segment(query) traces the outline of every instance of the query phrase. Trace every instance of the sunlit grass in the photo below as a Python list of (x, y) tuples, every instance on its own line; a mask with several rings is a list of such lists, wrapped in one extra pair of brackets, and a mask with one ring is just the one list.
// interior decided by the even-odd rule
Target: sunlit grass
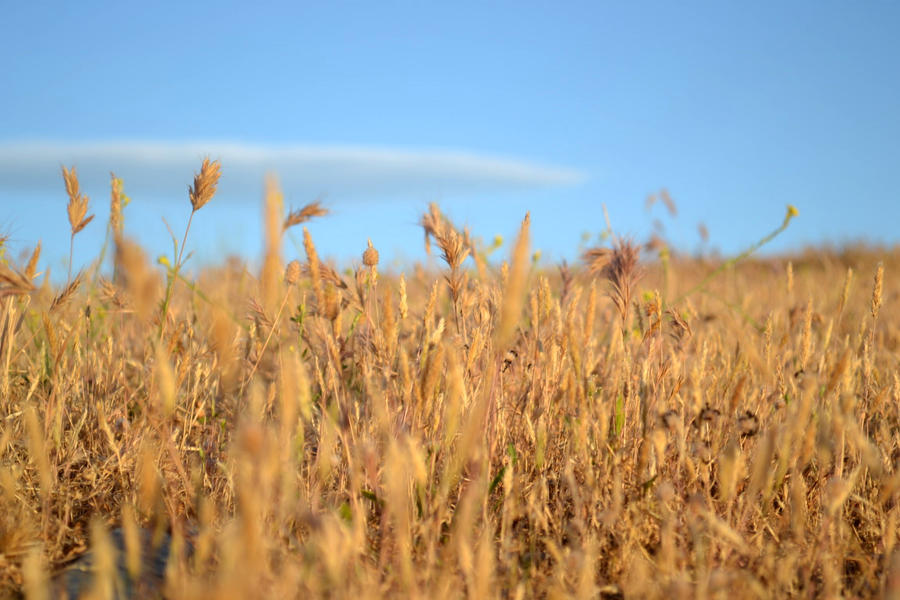
[[(3, 593), (52, 598), (66, 585), (101, 598), (123, 593), (180, 598), (324, 597), (555, 597), (610, 598), (877, 597), (900, 592), (900, 555), (896, 550), (900, 486), (900, 403), (897, 250), (810, 251), (790, 258), (755, 259), (751, 253), (787, 228), (796, 211), (790, 207), (782, 225), (734, 259), (713, 263), (611, 236), (611, 247), (586, 250), (584, 266), (543, 269), (530, 248), (528, 215), (508, 249), (499, 238), (488, 247), (432, 207), (421, 219), (427, 239), (437, 245), (444, 263), (399, 274), (379, 270), (379, 252), (369, 240), (345, 240), (360, 253), (359, 263), (340, 269), (317, 256), (314, 221), (327, 213), (317, 202), (287, 213), (274, 180), (265, 192), (266, 254), (259, 273), (232, 260), (187, 274), (186, 235), (173, 238), (173, 257), (153, 263), (129, 238), (121, 182), (113, 177), (115, 274), (101, 277), (102, 256), (57, 291), (39, 274), (39, 246), (26, 264), (0, 263), (0, 584)], [(218, 164), (206, 162), (190, 191), (190, 213), (214, 210)], [(65, 171), (72, 236), (89, 224), (74, 170)], [(304, 223), (302, 256), (282, 256), (281, 237), (290, 228)], [(91, 546), (91, 569), (63, 571)], [(507, 250), (508, 261), (487, 261)]]

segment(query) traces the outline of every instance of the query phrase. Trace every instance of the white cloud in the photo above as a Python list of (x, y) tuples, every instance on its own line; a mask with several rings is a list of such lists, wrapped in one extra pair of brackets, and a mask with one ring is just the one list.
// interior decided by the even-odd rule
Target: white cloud
[(223, 173), (219, 191), (222, 196), (257, 199), (261, 191), (263, 178), (267, 172), (275, 172), (286, 192), (293, 194), (341, 196), (412, 196), (512, 190), (577, 184), (585, 180), (587, 175), (574, 169), (459, 151), (435, 150), (405, 150), (375, 147), (329, 145), (261, 145), (227, 142), (170, 142), (146, 141), (90, 142), (0, 141), (0, 190), (57, 194), (62, 190), (60, 165), (76, 165), (84, 189), (90, 194), (107, 187), (111, 171), (124, 180), (127, 193), (133, 195), (181, 198), (204, 156), (221, 160)]

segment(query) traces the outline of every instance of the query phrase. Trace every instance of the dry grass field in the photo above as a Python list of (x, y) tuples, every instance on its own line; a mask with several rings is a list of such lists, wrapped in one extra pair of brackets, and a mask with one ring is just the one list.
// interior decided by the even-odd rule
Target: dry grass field
[[(0, 595), (45, 598), (60, 594), (60, 570), (92, 547), (95, 569), (85, 573), (85, 597), (254, 598), (823, 598), (900, 596), (900, 549), (897, 544), (900, 491), (900, 250), (810, 251), (787, 258), (693, 259), (612, 236), (607, 247), (588, 249), (579, 265), (542, 268), (532, 257), (527, 216), (517, 237), (486, 260), (487, 249), (432, 207), (421, 222), (437, 262), (402, 273), (380, 273), (378, 251), (366, 240), (346, 240), (360, 251), (358, 264), (336, 266), (319, 259), (306, 220), (328, 217), (318, 204), (287, 212), (273, 183), (265, 192), (266, 256), (258, 268), (232, 260), (189, 273), (184, 265), (191, 232), (178, 232), (172, 256), (153, 262), (126, 235), (128, 212), (120, 181), (113, 179), (106, 256), (69, 274), (67, 285), (52, 286), (41, 274), (39, 250), (20, 261), (4, 254), (0, 284)], [(204, 163), (183, 206), (194, 220), (215, 209), (218, 163)], [(74, 245), (91, 215), (74, 172), (64, 173)], [(288, 228), (302, 234), (305, 253), (296, 257), (282, 241)], [(146, 569), (158, 569), (159, 585), (132, 586)], [(163, 540), (166, 567), (144, 559)], [(779, 234), (797, 212), (772, 216)]]

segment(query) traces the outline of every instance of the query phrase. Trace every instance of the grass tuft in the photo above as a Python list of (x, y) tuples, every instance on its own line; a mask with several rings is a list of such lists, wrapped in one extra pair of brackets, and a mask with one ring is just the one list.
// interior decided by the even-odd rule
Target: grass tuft
[[(888, 597), (900, 590), (900, 401), (898, 248), (813, 249), (788, 256), (754, 257), (753, 252), (785, 229), (798, 212), (790, 206), (781, 225), (735, 258), (719, 260), (681, 255), (659, 236), (649, 246), (611, 236), (611, 246), (586, 250), (582, 264), (545, 268), (533, 255), (527, 214), (505, 262), (494, 264), (478, 239), (431, 206), (421, 220), (427, 244), (435, 243), (444, 262), (399, 273), (384, 269), (371, 239), (346, 240), (362, 252), (360, 263), (340, 267), (317, 253), (314, 219), (327, 213), (317, 201), (284, 214), (281, 192), (271, 179), (265, 193), (264, 261), (258, 270), (232, 259), (184, 274), (188, 225), (159, 270), (127, 235), (123, 183), (113, 176), (108, 237), (115, 249), (112, 274), (98, 260), (70, 275), (58, 288), (41, 269), (40, 244), (20, 262), (0, 254), (0, 596), (55, 597), (62, 591), (99, 597), (236, 598), (250, 597), (621, 598)], [(221, 167), (205, 159), (188, 192), (194, 216), (215, 194)], [(72, 238), (91, 221), (74, 169), (64, 170)], [(282, 238), (294, 226), (303, 225), (302, 257), (282, 252)], [(872, 287), (853, 285), (853, 273), (875, 273)], [(673, 216), (675, 204), (664, 190), (659, 198)]]

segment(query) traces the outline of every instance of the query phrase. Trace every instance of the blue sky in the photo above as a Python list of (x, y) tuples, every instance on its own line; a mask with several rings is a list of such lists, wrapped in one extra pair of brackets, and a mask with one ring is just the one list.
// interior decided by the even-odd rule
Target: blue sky
[[(605, 227), (600, 203), (606, 203), (615, 231), (643, 240), (660, 220), (671, 243), (688, 252), (702, 247), (696, 226), (703, 222), (710, 232), (709, 248), (736, 253), (781, 223), (788, 202), (801, 214), (771, 248), (776, 250), (862, 239), (891, 243), (900, 242), (897, 173), (900, 162), (899, 4), (887, 2), (531, 3), (527, 2), (177, 3), (7, 3), (0, 31), (0, 227), (21, 250), (43, 239), (47, 265), (60, 272), (69, 247), (60, 164), (77, 165), (97, 218), (76, 241), (76, 262), (89, 260), (100, 249), (109, 202), (108, 173), (116, 170), (133, 202), (126, 211), (126, 230), (156, 254), (171, 248), (163, 218), (180, 233), (190, 212), (186, 189), (204, 154), (223, 159), (222, 194), (196, 216), (189, 245), (200, 260), (213, 260), (228, 251), (257, 257), (260, 246), (260, 201), (265, 171), (279, 174), (288, 204), (296, 207), (322, 196), (334, 215), (309, 225), (320, 251), (343, 260), (360, 255), (369, 237), (387, 260), (423, 258), (422, 234), (415, 222), (431, 200), (487, 241), (497, 233), (511, 239), (525, 211), (532, 211), (534, 245), (550, 260), (576, 257), (584, 235), (595, 236)], [(646, 211), (645, 197), (667, 187), (679, 210), (673, 218), (658, 204)]]

